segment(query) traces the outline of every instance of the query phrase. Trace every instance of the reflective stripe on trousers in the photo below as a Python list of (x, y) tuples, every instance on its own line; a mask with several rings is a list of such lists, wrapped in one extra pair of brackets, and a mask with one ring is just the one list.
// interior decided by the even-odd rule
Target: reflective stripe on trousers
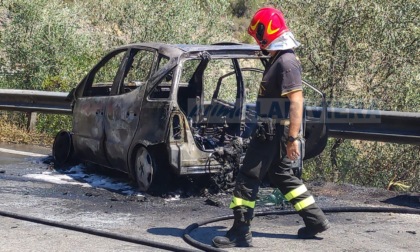
[[(250, 201), (237, 197), (233, 196), (231, 203), (229, 207), (232, 208), (239, 206), (245, 206), (251, 208), (255, 208), (255, 201)], [(298, 197), (304, 193), (308, 191), (305, 185), (302, 185), (292, 190), (288, 193), (285, 196), (286, 200), (290, 201)], [(295, 211), (299, 211), (315, 203), (313, 196), (310, 196), (294, 204)]]
[(245, 206), (251, 208), (255, 208), (255, 201), (250, 201), (242, 199), (238, 197), (233, 196), (231, 203), (229, 207), (229, 208), (233, 208), (239, 206)]
[[(298, 187), (288, 192), (285, 196), (286, 200), (290, 201), (300, 196), (308, 191), (305, 185), (303, 184)], [(314, 196), (309, 196), (302, 200), (301, 200), (294, 204), (294, 207), (296, 211), (299, 211), (316, 202), (315, 201), (313, 197)]]

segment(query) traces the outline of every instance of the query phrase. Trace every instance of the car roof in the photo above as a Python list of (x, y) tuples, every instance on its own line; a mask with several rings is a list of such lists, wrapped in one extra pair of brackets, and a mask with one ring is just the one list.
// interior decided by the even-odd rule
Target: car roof
[(185, 44), (176, 44), (154, 43), (135, 43), (122, 46), (116, 48), (116, 50), (126, 48), (150, 48), (155, 49), (175, 57), (179, 56), (184, 53), (190, 53), (206, 51), (250, 51), (258, 51), (260, 50), (259, 46), (255, 45), (248, 44), (234, 43), (227, 42), (225, 43), (220, 43), (209, 45)]

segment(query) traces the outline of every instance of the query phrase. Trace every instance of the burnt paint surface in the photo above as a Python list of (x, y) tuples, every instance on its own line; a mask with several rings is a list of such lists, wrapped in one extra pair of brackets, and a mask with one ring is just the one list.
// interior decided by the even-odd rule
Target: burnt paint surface
[(135, 137), (139, 143), (143, 143), (144, 145), (157, 144), (166, 141), (167, 137), (168, 128), (171, 104), (169, 100), (163, 101), (144, 101), (141, 113), (141, 120), (148, 123), (143, 123), (139, 128)]
[(109, 98), (110, 97), (90, 97), (86, 98), (79, 98), (75, 104), (73, 111), (73, 142), (76, 156), (83, 160), (88, 160), (95, 163), (103, 165), (107, 165), (103, 142), (105, 136), (104, 133), (104, 115), (105, 105)]
[(110, 164), (113, 168), (121, 170), (127, 170), (127, 154), (135, 135), (138, 127), (143, 121), (141, 114), (141, 107), (145, 89), (144, 85), (128, 93), (120, 95), (109, 97), (106, 106), (104, 123), (105, 125), (105, 133), (106, 137), (105, 144), (105, 153)]

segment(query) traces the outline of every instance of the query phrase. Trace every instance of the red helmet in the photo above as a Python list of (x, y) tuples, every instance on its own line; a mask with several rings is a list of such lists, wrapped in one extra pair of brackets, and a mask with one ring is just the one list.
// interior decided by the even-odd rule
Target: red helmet
[[(293, 35), (289, 30), (287, 26), (282, 12), (276, 9), (270, 7), (266, 7), (258, 10), (254, 15), (252, 19), (248, 28), (248, 33), (256, 40), (262, 50), (282, 50), (291, 48), (299, 46), (299, 43), (294, 39)], [(280, 44), (276, 42), (282, 43)], [(278, 44), (274, 45), (276, 43)]]

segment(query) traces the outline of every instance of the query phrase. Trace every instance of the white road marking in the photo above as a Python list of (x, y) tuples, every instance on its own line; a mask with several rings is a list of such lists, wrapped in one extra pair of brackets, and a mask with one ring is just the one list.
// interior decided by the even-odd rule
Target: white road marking
[(27, 156), (36, 157), (46, 157), (49, 155), (34, 153), (30, 152), (18, 151), (9, 149), (1, 148), (0, 147), (0, 152), (2, 152), (12, 154)]

